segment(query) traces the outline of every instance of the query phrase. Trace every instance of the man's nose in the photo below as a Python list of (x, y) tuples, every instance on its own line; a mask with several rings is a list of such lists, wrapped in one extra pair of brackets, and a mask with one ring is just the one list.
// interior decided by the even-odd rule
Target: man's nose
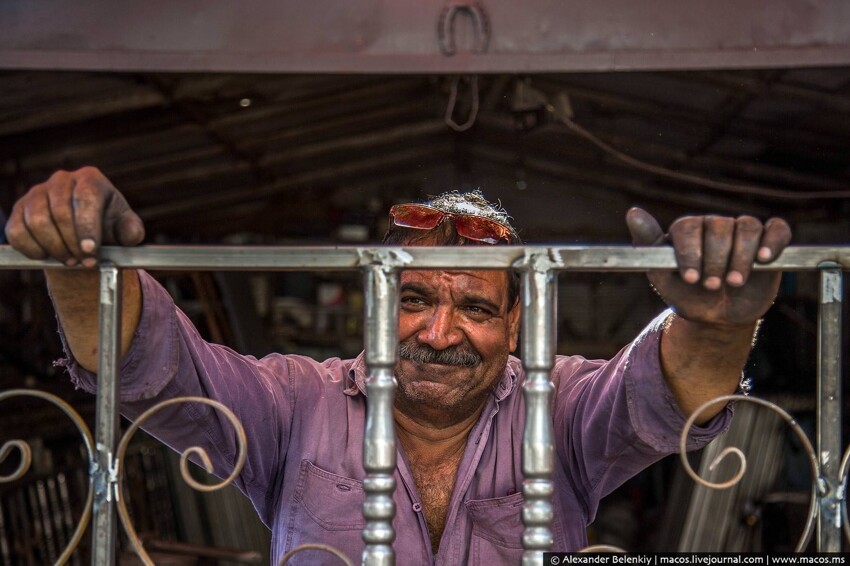
[(462, 333), (456, 326), (454, 320), (454, 314), (451, 309), (439, 307), (435, 310), (432, 317), (428, 321), (425, 328), (421, 330), (417, 337), (420, 343), (426, 344), (437, 350), (441, 350), (462, 343), (463, 339)]

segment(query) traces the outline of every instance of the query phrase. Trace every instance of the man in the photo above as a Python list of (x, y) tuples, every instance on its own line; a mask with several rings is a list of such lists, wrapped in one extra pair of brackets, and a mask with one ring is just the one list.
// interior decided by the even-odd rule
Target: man
[[(396, 492), (395, 547), (403, 564), (518, 563), (521, 552), (521, 444), (524, 416), (521, 364), (509, 354), (516, 346), (520, 315), (516, 279), (505, 272), (457, 270), (404, 272), (401, 277), (400, 358), (395, 372), (399, 385), (394, 413), (399, 443)], [(790, 241), (790, 229), (784, 221), (706, 216), (679, 218), (668, 231), (679, 265), (678, 273), (651, 273), (651, 282), (677, 314), (664, 313), (611, 361), (589, 361), (577, 356), (559, 356), (552, 372), (556, 465), (553, 532), (556, 550), (577, 550), (586, 544), (585, 530), (601, 498), (643, 468), (676, 449), (684, 417), (708, 399), (737, 390), (757, 322), (770, 306), (779, 284), (779, 273), (751, 273), (753, 262), (773, 260)], [(299, 356), (270, 355), (260, 361), (203, 341), (161, 287), (142, 271), (125, 276), (122, 333), (122, 411), (131, 419), (159, 400), (184, 395), (201, 395), (221, 401), (237, 413), (248, 435), (248, 460), (237, 483), (273, 533), (272, 559), (303, 543), (330, 543), (358, 561), (362, 548), (362, 447), (366, 405), (363, 358), (320, 362)], [(143, 225), (121, 195), (98, 170), (89, 168), (54, 174), (46, 183), (33, 187), (14, 207), (6, 231), (11, 244), (30, 258), (52, 257), (71, 265), (94, 266), (100, 244), (137, 245), (143, 238)], [(506, 215), (477, 195), (447, 194), (427, 204), (394, 206), (386, 242), (396, 245), (485, 245), (520, 242)], [(47, 271), (48, 286), (57, 310), (72, 380), (92, 392), (97, 361), (97, 274), (86, 270)], [(200, 444), (209, 452), (219, 474), (227, 474), (236, 454), (235, 434), (207, 407), (180, 405), (161, 412), (149, 428), (163, 441), (178, 449)], [(649, 213), (632, 208), (626, 219), (636, 245), (661, 245), (668, 239)], [(728, 425), (731, 410), (717, 405), (701, 416), (688, 441), (692, 449), (704, 444)], [(302, 559), (313, 565), (326, 558), (313, 552)]]

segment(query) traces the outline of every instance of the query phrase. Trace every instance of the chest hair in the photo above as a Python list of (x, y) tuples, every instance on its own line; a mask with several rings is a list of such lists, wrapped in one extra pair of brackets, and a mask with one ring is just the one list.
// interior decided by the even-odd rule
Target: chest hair
[(459, 466), (463, 454), (462, 450), (437, 464), (424, 464), (420, 462), (411, 462), (411, 470), (422, 505), (422, 511), (428, 528), (433, 554), (437, 554), (441, 538), (445, 528), (448, 510), (454, 487)]

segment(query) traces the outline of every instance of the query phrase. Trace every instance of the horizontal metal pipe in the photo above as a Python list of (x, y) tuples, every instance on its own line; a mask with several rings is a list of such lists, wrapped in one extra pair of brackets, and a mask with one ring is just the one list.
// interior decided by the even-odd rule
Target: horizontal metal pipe
[[(547, 247), (501, 246), (388, 248), (355, 246), (316, 247), (200, 246), (144, 246), (132, 248), (104, 247), (99, 257), (123, 268), (142, 268), (160, 270), (248, 270), (265, 271), (324, 270), (351, 270), (360, 268), (362, 256), (372, 250), (396, 249), (411, 257), (405, 268), (436, 269), (463, 267), (475, 269), (505, 269), (525, 260), (528, 251), (548, 250), (554, 262), (553, 269), (564, 271), (604, 271), (637, 272), (653, 269), (675, 269), (674, 251), (669, 247), (636, 248), (626, 245), (612, 246), (572, 245)], [(788, 248), (771, 264), (755, 264), (755, 270), (775, 270), (795, 271), (816, 270), (818, 265), (827, 261), (835, 262), (844, 269), (850, 269), (850, 246), (794, 246)], [(58, 262), (27, 259), (9, 246), (0, 246), (0, 269), (48, 269), (65, 267)]]

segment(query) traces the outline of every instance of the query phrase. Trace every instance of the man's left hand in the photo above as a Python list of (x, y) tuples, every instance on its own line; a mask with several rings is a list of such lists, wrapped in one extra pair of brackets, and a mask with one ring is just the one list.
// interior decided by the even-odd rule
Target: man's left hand
[(752, 272), (754, 262), (767, 263), (776, 258), (791, 241), (791, 230), (786, 221), (780, 218), (772, 218), (764, 223), (751, 216), (730, 217), (718, 216), (689, 216), (676, 219), (666, 235), (655, 218), (641, 208), (632, 208), (627, 212), (626, 221), (635, 245), (643, 246), (671, 244), (674, 248), (679, 272), (661, 271), (650, 271), (648, 277), (659, 294), (680, 316), (690, 321), (720, 326), (739, 326), (752, 325), (765, 314), (775, 298), (781, 278), (781, 272), (767, 271)]

